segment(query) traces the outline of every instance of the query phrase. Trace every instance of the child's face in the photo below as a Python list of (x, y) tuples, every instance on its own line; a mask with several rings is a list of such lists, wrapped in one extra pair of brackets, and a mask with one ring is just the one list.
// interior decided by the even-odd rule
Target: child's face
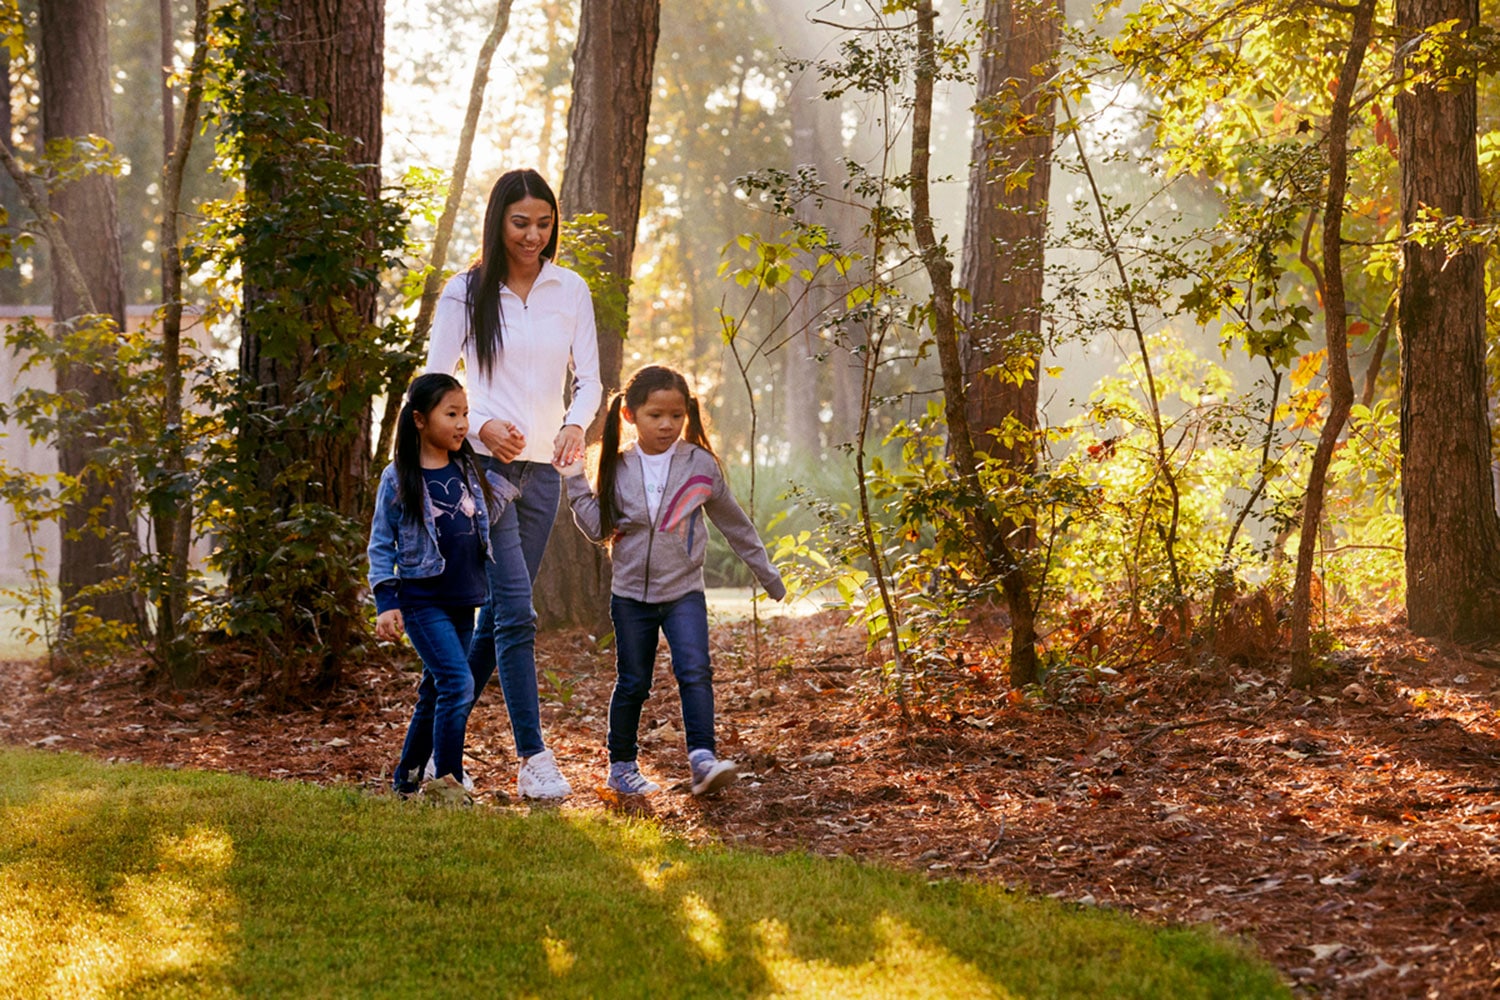
[(641, 407), (634, 409), (625, 406), (622, 411), (626, 420), (635, 426), (639, 446), (645, 453), (655, 455), (667, 451), (681, 435), (687, 418), (687, 403), (682, 393), (675, 389), (659, 389), (651, 392)]
[(425, 446), (431, 450), (449, 452), (459, 450), (468, 432), (469, 426), (468, 414), (469, 410), (465, 391), (460, 388), (449, 390), (427, 414), (414, 413), (414, 420)]

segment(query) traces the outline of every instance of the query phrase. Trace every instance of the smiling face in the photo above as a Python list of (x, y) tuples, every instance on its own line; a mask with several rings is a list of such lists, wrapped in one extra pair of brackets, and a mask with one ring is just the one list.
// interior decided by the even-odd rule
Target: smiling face
[(641, 406), (634, 409), (625, 406), (622, 411), (625, 419), (635, 426), (639, 447), (647, 454), (655, 455), (666, 452), (681, 435), (687, 418), (687, 402), (682, 393), (675, 389), (658, 389), (651, 392)]
[(467, 395), (463, 389), (457, 388), (446, 392), (434, 407), (425, 414), (418, 412), (412, 414), (421, 439), (424, 456), (435, 457), (441, 456), (446, 462), (448, 454), (461, 448), (469, 428)]
[(541, 255), (551, 240), (556, 221), (552, 207), (543, 199), (527, 196), (505, 207), (502, 238), (509, 271), (530, 274), (540, 267)]

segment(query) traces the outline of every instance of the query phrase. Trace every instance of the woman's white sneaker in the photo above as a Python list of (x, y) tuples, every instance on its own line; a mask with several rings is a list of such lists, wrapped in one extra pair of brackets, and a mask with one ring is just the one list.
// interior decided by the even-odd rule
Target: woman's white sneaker
[(547, 800), (561, 800), (570, 795), (572, 790), (569, 783), (561, 774), (556, 765), (555, 758), (550, 749), (523, 759), (519, 769), (517, 783), (519, 796), (524, 799)]

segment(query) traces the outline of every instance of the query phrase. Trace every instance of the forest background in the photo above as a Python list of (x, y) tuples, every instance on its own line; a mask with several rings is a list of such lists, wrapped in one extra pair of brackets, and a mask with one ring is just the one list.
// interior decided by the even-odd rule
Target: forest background
[[(560, 186), (566, 260), (594, 286), (607, 384), (646, 360), (682, 366), (706, 401), (725, 462), (798, 592), (847, 611), (868, 635), (882, 695), (907, 716), (961, 695), (972, 674), (955, 641), (985, 607), (1001, 608), (1011, 689), (1115, 671), (1147, 654), (1211, 662), (1291, 662), (1294, 683), (1314, 683), (1338, 612), (1404, 612), (1418, 634), (1482, 640), (1499, 629), (1500, 553), (1489, 415), (1495, 40), (1477, 2), (995, 3), (450, 3), (90, 3), (3, 3), (7, 226), (0, 303), (51, 306), (52, 323), (17, 322), (7, 340), (29, 372), (56, 379), (20, 389), (0, 416), (61, 459), (57, 475), (5, 468), (4, 492), (30, 542), (27, 576), (12, 590), (33, 632), (65, 666), (139, 648), (160, 676), (186, 686), (216, 667), (204, 640), (243, 645), (264, 685), (291, 697), (330, 687), (369, 636), (360, 598), (364, 525), (389, 431), (388, 403), (421, 358), (432, 292), (474, 253), (488, 183), (506, 166), (535, 165)], [(548, 557), (537, 606), (556, 623), (599, 625), (606, 558), (562, 530)], [(144, 332), (126, 331), (124, 302), (160, 304)], [(37, 539), (59, 525), (56, 580)], [(715, 554), (713, 580), (736, 582), (733, 558)]]

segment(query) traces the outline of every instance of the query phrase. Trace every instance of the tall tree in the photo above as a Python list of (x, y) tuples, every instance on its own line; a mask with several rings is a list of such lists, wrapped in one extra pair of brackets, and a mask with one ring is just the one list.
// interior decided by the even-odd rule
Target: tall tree
[(427, 274), (407, 350), (408, 359), (398, 363), (388, 386), (375, 454), (378, 463), (390, 454), (405, 385), (411, 378), (426, 347), (435, 310), (448, 274), (446, 270), (449, 248), (459, 210), (462, 205), (478, 122), (490, 76), (492, 57), (508, 27), (513, 0), (497, 0), (494, 21), (477, 54), (466, 111), (443, 209), (435, 231)]
[(1376, 0), (1360, 0), (1353, 15), (1349, 48), (1336, 86), (1327, 134), (1328, 173), (1322, 232), (1323, 266), (1313, 268), (1323, 298), (1328, 365), (1329, 413), (1321, 430), (1309, 473), (1298, 552), (1290, 626), (1291, 668), (1290, 684), (1306, 687), (1313, 682), (1310, 627), (1311, 611), (1311, 589), (1316, 543), (1322, 521), (1328, 470), (1353, 403), (1354, 396), (1348, 356), (1348, 325), (1343, 256), (1343, 230), (1348, 180), (1349, 116), (1364, 59), (1371, 40)]
[[(788, 324), (780, 390), (784, 435), (793, 453), (817, 460), (826, 450), (843, 444), (855, 437), (860, 362), (851, 354), (853, 330), (845, 329), (838, 338), (827, 335), (831, 317), (840, 312), (851, 280), (808, 262), (804, 265), (814, 273), (809, 279), (796, 272), (788, 283), (791, 314)], [(802, 23), (786, 34), (784, 51), (793, 60), (809, 64), (794, 71), (785, 104), (791, 127), (791, 157), (794, 170), (813, 169), (820, 187), (796, 202), (796, 219), (803, 226), (819, 225), (828, 231), (829, 241), (847, 247), (857, 243), (866, 214), (845, 189), (847, 157), (862, 157), (867, 153), (845, 141), (842, 117), (844, 106), (822, 94), (820, 78), (811, 65), (828, 43), (826, 29), (809, 22), (816, 16), (795, 0), (778, 0), (771, 11), (781, 26)], [(826, 404), (832, 414), (824, 438), (821, 412)]]
[[(114, 378), (85, 364), (61, 364), (56, 373), (58, 391), (82, 400), (81, 420), (62, 429), (58, 443), (59, 470), (67, 476), (86, 475), (84, 494), (63, 514), (58, 583), (66, 617), (71, 606), (84, 603), (105, 620), (127, 620), (134, 615), (133, 601), (125, 589), (97, 593), (80, 600), (80, 591), (117, 577), (123, 570), (117, 558), (121, 543), (130, 537), (126, 484), (105, 482), (86, 472), (98, 449), (104, 444), (88, 426), (89, 411), (119, 396)], [(103, 0), (44, 0), (39, 6), (39, 71), (42, 95), (42, 135), (48, 143), (96, 136), (109, 141), (113, 132), (106, 4)], [(52, 282), (53, 322), (70, 323), (91, 312), (112, 318), (116, 331), (124, 328), (125, 308), (115, 180), (109, 172), (94, 172), (54, 190), (50, 203), (61, 233), (81, 268), (88, 293), (82, 297), (73, 283), (57, 275)]]
[[(184, 625), (188, 610), (189, 560), (194, 518), (192, 487), (188, 474), (187, 437), (183, 409), (185, 380), (182, 363), (184, 305), (183, 294), (184, 267), (179, 223), (184, 177), (195, 133), (204, 84), (210, 0), (195, 0), (192, 54), (180, 133), (169, 123), (163, 126), (169, 151), (163, 167), (163, 205), (161, 256), (162, 423), (166, 432), (160, 442), (161, 469), (175, 484), (157, 494), (150, 504), (157, 552), (166, 565), (157, 599), (157, 653), (175, 683), (184, 684), (196, 679), (198, 664), (195, 644)], [(170, 4), (162, 0), (163, 50), (171, 36)], [(164, 106), (172, 107), (171, 83), (164, 82)]]
[[(380, 175), (384, 24), (383, 0), (255, 0), (248, 8), (240, 54), (243, 77), (238, 137), (245, 170), (244, 280), (239, 368), (246, 399), (238, 425), (238, 467), (243, 490), (240, 530), (249, 533), (238, 553), (230, 585), (241, 605), (283, 617), (282, 630), (293, 630), (321, 654), (313, 680), (323, 684), (335, 680), (357, 616), (358, 554), (370, 459), (370, 399), (384, 373), (372, 336), (383, 241)], [(281, 549), (268, 555), (255, 546), (257, 532), (281, 542)]]
[[(0, 45), (0, 143), (8, 149), (14, 149), (15, 138), (13, 109), (12, 64), (8, 45)], [(0, 172), (0, 208), (4, 213), (3, 225), (8, 229), (17, 225), (21, 200), (14, 181), (7, 172)], [(21, 304), (21, 284), (19, 268), (15, 267), (0, 268), (0, 305)]]
[[(573, 97), (568, 120), (568, 146), (559, 201), (566, 214), (602, 213), (615, 234), (606, 247), (608, 271), (621, 286), (629, 285), (641, 200), (647, 129), (654, 83), (654, 63), (659, 34), (660, 0), (583, 0), (574, 59)], [(565, 503), (535, 587), (541, 626), (564, 624), (597, 626), (606, 620), (609, 580), (607, 556), (570, 527), (571, 516)], [(620, 387), (627, 316), (600, 307), (596, 296), (601, 379), (607, 393)], [(598, 439), (598, 420), (589, 430), (590, 440)]]
[(1426, 209), (1446, 220), (1476, 220), (1484, 214), (1477, 155), (1477, 101), (1473, 54), (1467, 52), (1466, 33), (1481, 26), (1478, 0), (1396, 0), (1395, 15), (1404, 84), (1396, 100), (1403, 239), (1398, 318), (1401, 335), (1401, 420), (1408, 624), (1418, 634), (1470, 639), (1500, 634), (1500, 530), (1491, 475), (1492, 446), (1485, 364), (1485, 250), (1478, 244), (1451, 251), (1440, 239), (1411, 239)]
[[(951, 261), (936, 237), (930, 207), (931, 124), (934, 86), (939, 70), (936, 53), (934, 5), (931, 0), (920, 0), (912, 5), (916, 16), (916, 66), (912, 123), (911, 188), (913, 233), (932, 287), (931, 322), (941, 365), (945, 415), (954, 469), (965, 490), (976, 496), (982, 491), (973, 439), (967, 414), (966, 387), (959, 348)], [(972, 504), (967, 512), (989, 571), (1000, 580), (1011, 621), (1009, 680), (1016, 687), (1037, 682), (1035, 610), (1025, 570), (1003, 530), (983, 504)]]
[(985, 0), (960, 282), (970, 295), (958, 307), (963, 329), (963, 361), (969, 380), (967, 405), (975, 449), (1026, 475), (1035, 464), (1035, 448), (1028, 435), (996, 437), (1013, 420), (1028, 432), (1037, 427), (1038, 384), (1036, 369), (1041, 350), (1043, 267), (1054, 121), (1051, 70), (1057, 60), (1062, 12), (1060, 0)]

